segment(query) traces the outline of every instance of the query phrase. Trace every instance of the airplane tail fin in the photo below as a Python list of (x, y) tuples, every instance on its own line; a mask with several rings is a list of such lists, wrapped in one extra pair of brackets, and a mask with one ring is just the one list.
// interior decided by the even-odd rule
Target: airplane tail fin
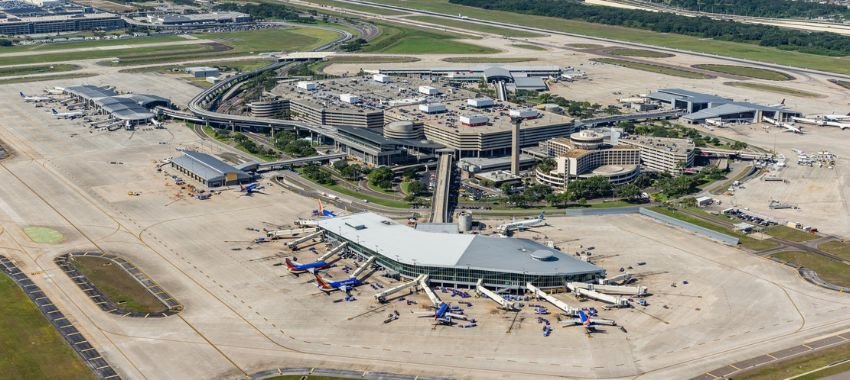
[(539, 214), (539, 219), (544, 220), (545, 218), (545, 212), (541, 212), (540, 216)]
[(323, 214), (324, 214), (324, 210), (325, 211), (322, 203), (320, 199), (318, 199), (318, 211)]
[(287, 268), (291, 270), (295, 268), (295, 266), (289, 258), (285, 258), (285, 260), (284, 260), (287, 267)]
[(58, 113), (55, 109), (51, 109), (51, 112), (54, 114), (58, 114)]
[(24, 93), (22, 91), (18, 93), (20, 94), (20, 97), (25, 97)]
[(782, 105), (784, 105), (786, 100), (784, 97), (780, 103)]
[(314, 274), (314, 275), (316, 279), (318, 287), (324, 289), (330, 289), (331, 287), (319, 274), (315, 273)]

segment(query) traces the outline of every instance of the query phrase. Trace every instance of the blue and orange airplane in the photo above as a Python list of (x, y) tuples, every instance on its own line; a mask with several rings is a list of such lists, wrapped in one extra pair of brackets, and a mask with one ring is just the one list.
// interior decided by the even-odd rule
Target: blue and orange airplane
[(285, 262), (288, 271), (292, 273), (301, 273), (308, 272), (315, 273), (315, 271), (327, 268), (331, 265), (323, 261), (318, 261), (310, 263), (302, 264), (293, 261), (286, 257)]
[(326, 292), (330, 292), (335, 290), (339, 290), (347, 293), (349, 291), (354, 288), (363, 284), (363, 282), (355, 277), (344, 280), (338, 281), (329, 282), (324, 279), (318, 274), (314, 274), (317, 282), (317, 286), (322, 290)]

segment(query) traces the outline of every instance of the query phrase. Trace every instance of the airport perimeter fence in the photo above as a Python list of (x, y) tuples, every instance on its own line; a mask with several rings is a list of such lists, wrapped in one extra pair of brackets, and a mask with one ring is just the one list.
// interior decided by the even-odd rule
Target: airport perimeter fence
[(706, 237), (710, 239), (715, 240), (724, 244), (732, 246), (738, 246), (739, 240), (737, 237), (725, 234), (709, 229), (675, 218), (655, 212), (645, 208), (640, 208), (639, 211), (640, 214), (654, 219), (669, 225), (687, 230)]
[[(5, 256), (0, 255), (0, 268), (19, 286), (38, 308), (52, 326), (53, 325), (99, 379), (110, 380), (120, 380), (121, 378), (111, 366), (88, 341), (52, 302), (40, 288), (23, 272)], [(53, 363), (40, 363), (44, 365), (50, 365)]]
[(320, 368), (278, 368), (264, 371), (251, 375), (251, 380), (261, 380), (274, 377), (283, 376), (322, 376), (352, 379), (379, 380), (451, 380), (453, 378), (417, 376), (394, 374), (383, 372), (369, 372)]
[[(159, 318), (177, 314), (183, 310), (183, 305), (178, 302), (166, 292), (157, 284), (134, 265), (122, 258), (115, 255), (89, 251), (85, 252), (67, 253), (56, 257), (54, 261), (71, 280), (99, 307), (106, 312), (126, 317), (143, 318)], [(71, 263), (72, 258), (82, 256), (96, 257), (107, 260), (120, 267), (131, 276), (150, 293), (166, 306), (166, 310), (160, 313), (154, 313), (134, 312), (123, 309), (117, 305), (99, 289), (83, 274), (76, 269)]]

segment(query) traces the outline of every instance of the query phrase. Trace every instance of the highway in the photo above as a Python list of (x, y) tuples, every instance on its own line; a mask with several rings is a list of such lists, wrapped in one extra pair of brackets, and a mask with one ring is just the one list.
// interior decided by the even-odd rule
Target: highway
[[(751, 60), (685, 50), (662, 47), (651, 45), (590, 36), (553, 30), (474, 18), (458, 15), (454, 15), (411, 8), (376, 3), (367, 1), (353, 0), (338, 0), (342, 2), (411, 13), (461, 21), (477, 24), (494, 26), (516, 30), (574, 37), (603, 42), (658, 51), (704, 57), (751, 65), (760, 67), (784, 70), (804, 74), (812, 74), (825, 76), (829, 78), (846, 80), (850, 79), (850, 75), (839, 74), (817, 70), (796, 67)], [(528, 42), (527, 39), (517, 38), (506, 38), (515, 41)], [(434, 25), (439, 28), (446, 28), (440, 25)], [(517, 14), (518, 19), (523, 15)]]
[(452, 180), (451, 171), (452, 156), (449, 154), (442, 154), (439, 161), (437, 176), (437, 182), (432, 199), (432, 211), (430, 221), (434, 223), (445, 223), (449, 222), (448, 213), (448, 209), (450, 198), (450, 189)]

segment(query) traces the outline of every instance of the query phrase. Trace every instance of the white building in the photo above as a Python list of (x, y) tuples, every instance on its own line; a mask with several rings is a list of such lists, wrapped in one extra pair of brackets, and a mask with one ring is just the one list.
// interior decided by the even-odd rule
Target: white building
[(495, 105), (494, 100), (488, 97), (479, 97), (481, 98), (467, 99), (467, 105), (472, 107), (479, 108), (491, 107)]
[(360, 96), (349, 94), (341, 94), (339, 97), (341, 101), (351, 104), (355, 104), (359, 103), (361, 100)]
[(422, 112), (430, 114), (447, 112), (447, 108), (444, 104), (436, 103), (429, 103), (427, 104), (420, 104), (418, 108)]
[(526, 119), (534, 119), (539, 117), (539, 112), (536, 110), (528, 108), (520, 109), (513, 110), (513, 109), (508, 112), (510, 117)]
[(480, 114), (473, 114), (471, 115), (466, 115), (460, 116), (459, 120), (460, 120), (461, 124), (467, 126), (476, 126), (485, 125), (489, 122), (489, 118), (487, 116)]
[(304, 90), (311, 91), (318, 89), (318, 84), (315, 82), (304, 81), (300, 81), (297, 83), (297, 87)]
[(418, 91), (423, 94), (432, 96), (437, 95), (440, 93), (438, 89), (434, 87), (430, 86), (419, 86)]
[(374, 74), (372, 78), (375, 81), (381, 83), (391, 83), (392, 81), (390, 76), (382, 74)]

